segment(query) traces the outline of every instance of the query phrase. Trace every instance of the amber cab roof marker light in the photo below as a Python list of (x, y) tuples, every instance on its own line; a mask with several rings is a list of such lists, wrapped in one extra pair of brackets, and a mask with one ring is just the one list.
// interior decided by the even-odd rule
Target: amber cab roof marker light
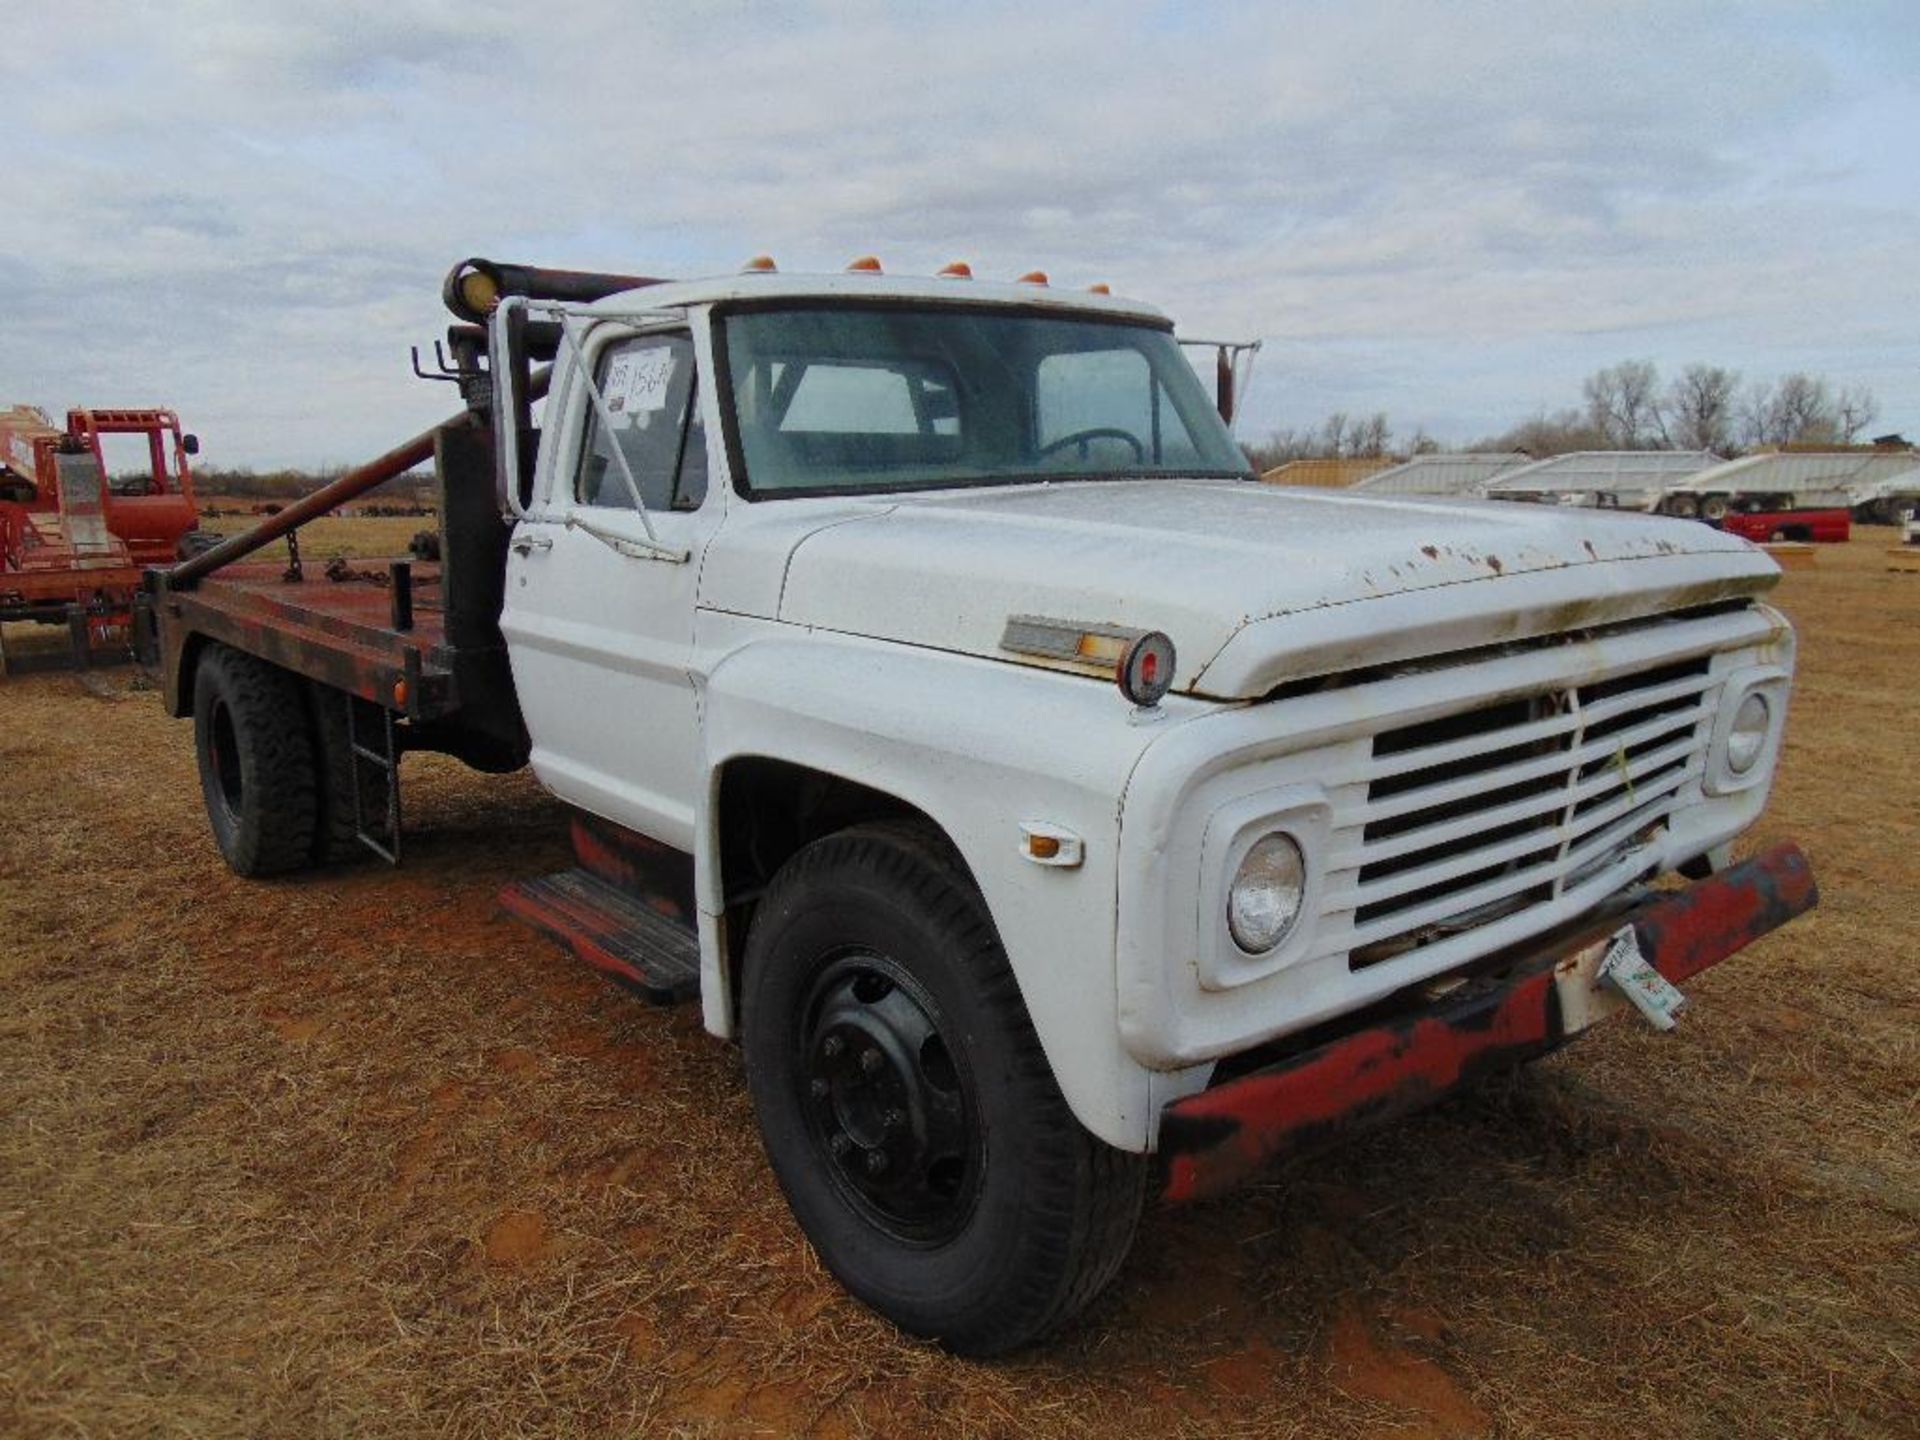
[(848, 273), (864, 273), (879, 274), (884, 273), (881, 263), (877, 256), (871, 255), (864, 255), (853, 260), (845, 268)]
[(757, 254), (747, 260), (741, 267), (741, 274), (756, 273), (777, 273), (777, 266), (773, 256), (766, 254)]
[(465, 268), (456, 276), (459, 297), (472, 313), (483, 316), (491, 314), (500, 300), (502, 291), (498, 276), (489, 268), (484, 268), (482, 262), (468, 261)]
[(953, 260), (936, 272), (937, 277), (941, 278), (962, 279), (970, 279), (974, 277), (971, 267), (967, 262), (959, 260)]

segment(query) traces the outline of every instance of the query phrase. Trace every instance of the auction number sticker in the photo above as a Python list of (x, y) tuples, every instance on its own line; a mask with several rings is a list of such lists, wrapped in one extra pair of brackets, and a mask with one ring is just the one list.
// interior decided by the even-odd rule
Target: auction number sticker
[(610, 412), (637, 416), (662, 410), (666, 407), (668, 388), (674, 374), (676, 357), (671, 348), (664, 346), (650, 346), (624, 352), (614, 357), (610, 365), (604, 391)]

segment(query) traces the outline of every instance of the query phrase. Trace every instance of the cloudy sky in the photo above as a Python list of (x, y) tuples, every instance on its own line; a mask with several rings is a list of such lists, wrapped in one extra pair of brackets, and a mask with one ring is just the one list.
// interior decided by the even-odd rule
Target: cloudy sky
[(179, 0), (163, 5), (7, 0), (0, 77), (6, 177), (0, 243), (0, 403), (176, 405), (218, 465), (317, 465), (366, 459), (444, 412), (449, 395), (406, 374), (406, 347), (443, 330), (437, 283), (466, 254), (675, 276), (725, 271), (764, 249), (789, 269), (835, 269), (866, 250), (909, 272), (965, 257), (985, 276), (1045, 267), (1061, 284), (1100, 281), (1163, 306), (1191, 333), (1264, 338), (1242, 438), (1348, 408), (1459, 442), (1577, 400), (1581, 376), (1623, 358), (1727, 363), (1758, 379), (1807, 368), (1876, 393), (1881, 427), (1920, 434), (1920, 32), (1910, 3), (1198, 3), (718, 4), (694, 0), (504, 5), (488, 0)]

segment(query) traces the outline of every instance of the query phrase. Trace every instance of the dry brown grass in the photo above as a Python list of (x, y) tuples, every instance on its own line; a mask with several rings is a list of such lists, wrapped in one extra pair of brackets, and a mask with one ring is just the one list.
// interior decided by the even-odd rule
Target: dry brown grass
[[(405, 557), (410, 539), (421, 530), (435, 531), (438, 523), (434, 516), (414, 517), (392, 516), (351, 517), (321, 516), (300, 528), (300, 543), (304, 562), (320, 564), (337, 556), (352, 559), (384, 557)], [(250, 529), (259, 522), (259, 517), (245, 515), (220, 516), (204, 522), (203, 528), (224, 537)], [(258, 558), (285, 561), (285, 542), (277, 540), (260, 552)]]
[(161, 718), (151, 694), (48, 675), (0, 682), (0, 756), (9, 808), (0, 864), (0, 1435), (1153, 1434), (1466, 1436), (1913, 1435), (1920, 1408), (1920, 995), (1907, 861), (1920, 793), (1911, 759), (1920, 580), (1880, 569), (1881, 531), (1784, 580), (1780, 597), (1803, 626), (1802, 677), (1782, 783), (1758, 838), (1797, 834), (1813, 853), (1826, 899), (1820, 912), (1704, 978), (1677, 1036), (1617, 1024), (1530, 1071), (1193, 1212), (1152, 1214), (1114, 1297), (1056, 1344), (1003, 1366), (971, 1365), (906, 1342), (840, 1294), (794, 1230), (760, 1157), (735, 1053), (703, 1036), (693, 1009), (647, 1009), (499, 915), (491, 897), (506, 878), (564, 862), (561, 813), (531, 785), (410, 759), (409, 863), (263, 886), (232, 878), (205, 839), (185, 728)]

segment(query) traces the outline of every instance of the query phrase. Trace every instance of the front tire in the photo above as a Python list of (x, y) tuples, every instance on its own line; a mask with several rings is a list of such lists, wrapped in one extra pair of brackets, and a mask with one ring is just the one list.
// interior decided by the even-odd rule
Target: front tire
[(1147, 1160), (1105, 1144), (1079, 1125), (1060, 1094), (982, 900), (942, 838), (926, 826), (885, 824), (856, 827), (813, 843), (782, 867), (761, 902), (748, 940), (744, 971), (743, 1046), (748, 1081), (770, 1162), (795, 1215), (824, 1262), (852, 1294), (906, 1330), (972, 1356), (1002, 1353), (1034, 1340), (1080, 1311), (1113, 1279), (1130, 1245), (1144, 1199)]
[(317, 821), (316, 773), (306, 714), (298, 681), (289, 672), (226, 646), (214, 646), (202, 659), (195, 674), (195, 745), (203, 797), (216, 843), (231, 869), (242, 876), (257, 877), (297, 870), (310, 862)]

